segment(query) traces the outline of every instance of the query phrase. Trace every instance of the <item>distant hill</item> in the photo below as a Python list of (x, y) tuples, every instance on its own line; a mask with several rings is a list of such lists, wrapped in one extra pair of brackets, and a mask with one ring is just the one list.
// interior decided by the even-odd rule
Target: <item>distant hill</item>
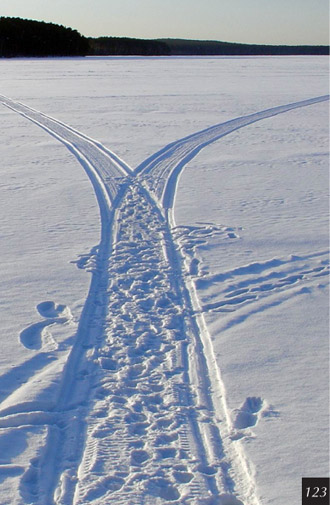
[(162, 42), (165, 43), (170, 50), (170, 54), (175, 55), (325, 55), (329, 54), (329, 46), (309, 46), (265, 45), (233, 43), (214, 41), (187, 40), (183, 39), (158, 39)]
[(162, 56), (171, 54), (171, 50), (168, 45), (164, 42), (156, 40), (149, 40), (129, 38), (109, 37), (102, 37), (98, 38), (88, 38), (89, 46), (89, 55), (131, 55)]
[(98, 55), (160, 55), (167, 56), (202, 55), (206, 56), (209, 55), (329, 55), (329, 46), (289, 46), (259, 45), (232, 43), (216, 41), (208, 41), (177, 39), (159, 39), (151, 40), (115, 37), (101, 37), (99, 38), (89, 38), (89, 54)]
[(205, 55), (329, 55), (329, 46), (284, 46), (245, 44), (214, 41), (208, 41), (177, 39), (157, 39), (153, 40), (122, 37), (110, 37), (86, 38), (75, 30), (51, 23), (28, 20), (18, 18), (0, 17), (0, 57), (26, 57), (65, 56), (104, 55), (137, 55), (146, 56)]

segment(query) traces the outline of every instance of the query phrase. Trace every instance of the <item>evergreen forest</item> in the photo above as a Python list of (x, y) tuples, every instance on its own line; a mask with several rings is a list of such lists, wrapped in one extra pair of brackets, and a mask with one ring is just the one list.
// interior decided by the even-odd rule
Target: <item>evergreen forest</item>
[(329, 46), (305, 46), (263, 45), (232, 43), (216, 41), (210, 41), (175, 39), (137, 39), (125, 37), (109, 37), (87, 38), (74, 29), (55, 24), (18, 18), (0, 17), (0, 57), (45, 57), (68, 56), (99, 56), (111, 55), (124, 56), (135, 55), (148, 56), (221, 55), (325, 55), (329, 55)]

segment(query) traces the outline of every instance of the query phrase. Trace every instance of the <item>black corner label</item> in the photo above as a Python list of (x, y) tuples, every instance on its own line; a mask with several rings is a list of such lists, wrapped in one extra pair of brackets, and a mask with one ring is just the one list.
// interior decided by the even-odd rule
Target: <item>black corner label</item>
[(329, 505), (329, 478), (302, 478), (302, 505)]

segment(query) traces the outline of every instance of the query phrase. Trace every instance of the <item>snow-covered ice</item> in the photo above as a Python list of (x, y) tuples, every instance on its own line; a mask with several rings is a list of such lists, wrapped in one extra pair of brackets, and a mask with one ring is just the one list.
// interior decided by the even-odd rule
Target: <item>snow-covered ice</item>
[(328, 475), (328, 135), (327, 58), (321, 57), (217, 58), (98, 58), (0, 61), (1, 120), (0, 279), (1, 286), (0, 427), (0, 504), (118, 504), (283, 505), (300, 503), (301, 477)]

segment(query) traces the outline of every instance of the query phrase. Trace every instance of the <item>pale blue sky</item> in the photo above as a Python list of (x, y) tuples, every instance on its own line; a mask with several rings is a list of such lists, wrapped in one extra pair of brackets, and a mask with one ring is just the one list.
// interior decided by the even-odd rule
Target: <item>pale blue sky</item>
[(328, 0), (52, 0), (0, 0), (0, 16), (19, 17), (57, 23), (74, 28), (86, 36), (123, 36), (143, 38), (160, 38), (165, 37), (218, 40), (251, 43), (282, 44), (329, 44), (329, 7)]

